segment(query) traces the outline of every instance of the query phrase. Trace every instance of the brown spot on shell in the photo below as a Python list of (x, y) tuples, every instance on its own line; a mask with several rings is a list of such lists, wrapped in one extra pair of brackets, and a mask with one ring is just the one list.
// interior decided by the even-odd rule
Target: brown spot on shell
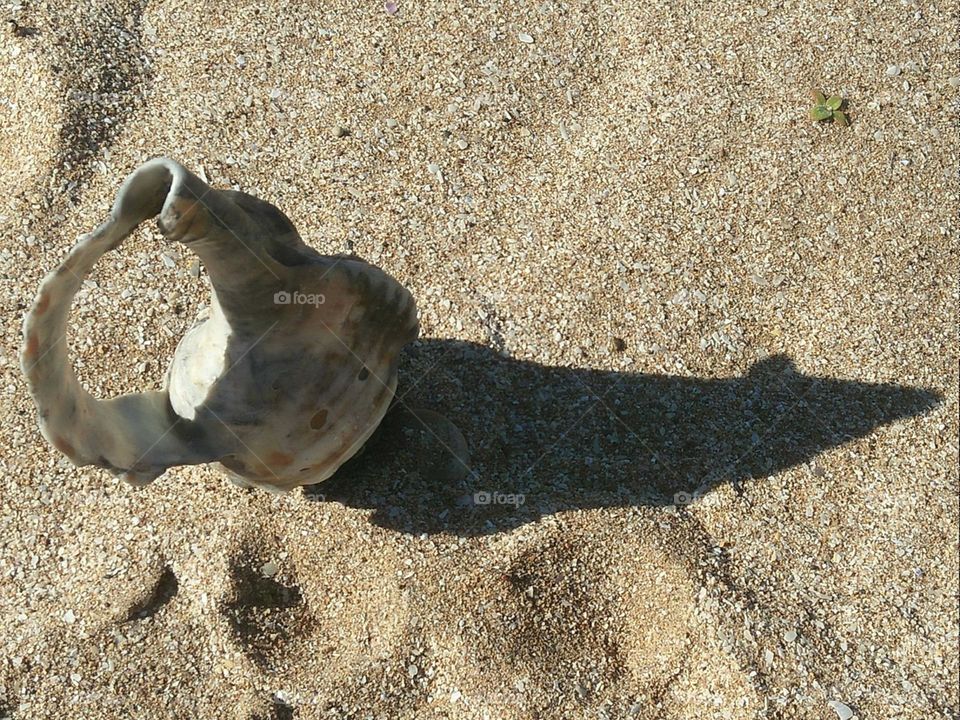
[(369, 376), (370, 372), (366, 367), (363, 367), (356, 378), (361, 381), (366, 380)]
[(74, 447), (61, 436), (56, 436), (54, 440), (54, 445), (56, 449), (68, 457), (72, 458), (75, 453)]
[(313, 415), (310, 421), (310, 427), (315, 430), (319, 430), (326, 424), (328, 413), (327, 409), (322, 409)]
[(42, 292), (34, 308), (34, 314), (38, 316), (44, 314), (48, 308), (50, 303), (50, 295), (46, 292)]
[(293, 461), (294, 457), (290, 454), (277, 451), (272, 451), (267, 459), (268, 463), (272, 466), (284, 467), (290, 465)]
[(301, 473), (305, 473), (316, 474), (322, 471), (326, 470), (329, 464), (328, 462), (323, 462), (311, 465), (300, 470)]
[(27, 339), (25, 353), (28, 358), (32, 358), (37, 356), (39, 349), (39, 340), (36, 333), (31, 333)]

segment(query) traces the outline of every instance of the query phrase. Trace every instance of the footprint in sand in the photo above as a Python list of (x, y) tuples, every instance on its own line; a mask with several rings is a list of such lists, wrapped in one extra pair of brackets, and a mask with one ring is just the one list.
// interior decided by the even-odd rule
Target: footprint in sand
[(165, 565), (149, 593), (144, 597), (135, 601), (130, 607), (127, 613), (127, 621), (141, 620), (155, 615), (161, 608), (169, 603), (176, 595), (180, 585), (170, 565)]
[[(605, 708), (612, 717), (647, 717), (636, 713), (651, 707), (671, 708), (666, 717), (708, 717), (712, 700), (733, 693), (750, 694), (744, 671), (716, 643), (717, 627), (704, 621), (697, 608), (698, 583), (686, 561), (670, 550), (670, 534), (646, 518), (632, 527), (609, 527), (600, 531), (597, 525), (585, 521), (579, 530), (566, 524), (531, 544), (504, 541), (504, 552), (509, 553), (502, 566), (477, 570), (465, 597), (486, 599), (459, 608), (457, 615), (466, 621), (454, 637), (442, 639), (452, 657), (475, 657), (477, 665), (450, 681), (469, 702), (504, 717), (528, 717), (551, 712), (544, 698), (558, 706), (580, 707), (586, 717), (590, 708)], [(690, 686), (720, 667), (732, 687), (711, 688), (713, 694), (688, 692)], [(515, 678), (512, 684), (503, 684), (503, 677)], [(450, 660), (449, 668), (463, 664)]]
[(271, 668), (277, 658), (281, 656), (287, 643), (292, 636), (308, 631), (312, 623), (299, 587), (290, 573), (279, 574), (279, 568), (271, 561), (247, 547), (230, 564), (232, 587), (230, 597), (224, 605), (223, 612), (233, 630), (236, 641), (245, 654), (264, 669)]

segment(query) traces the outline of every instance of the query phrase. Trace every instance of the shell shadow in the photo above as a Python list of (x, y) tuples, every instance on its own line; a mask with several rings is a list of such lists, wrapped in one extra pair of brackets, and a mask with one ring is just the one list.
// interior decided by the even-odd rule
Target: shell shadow
[(456, 340), (422, 340), (407, 347), (401, 364), (397, 408), (428, 407), (442, 412), (460, 428), (470, 448), (469, 470), (451, 473), (440, 459), (446, 453), (431, 431), (418, 431), (401, 412), (391, 411), (364, 450), (327, 481), (303, 490), (308, 498), (374, 510), (372, 523), (408, 533), (446, 533), (464, 536), (498, 533), (562, 510), (618, 506), (687, 504), (719, 484), (760, 480), (899, 419), (920, 415), (938, 405), (943, 396), (934, 390), (803, 375), (785, 355), (758, 361), (745, 376), (723, 379), (696, 378), (547, 366), (506, 358), (484, 346)]

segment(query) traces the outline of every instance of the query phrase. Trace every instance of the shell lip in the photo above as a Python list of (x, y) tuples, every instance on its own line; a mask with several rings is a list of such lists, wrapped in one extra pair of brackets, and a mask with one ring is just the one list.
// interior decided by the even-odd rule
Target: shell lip
[(131, 229), (144, 220), (158, 215), (162, 218), (169, 214), (172, 203), (187, 183), (189, 172), (179, 163), (169, 158), (158, 157), (144, 163), (125, 179), (118, 192), (111, 211), (112, 218), (119, 224)]

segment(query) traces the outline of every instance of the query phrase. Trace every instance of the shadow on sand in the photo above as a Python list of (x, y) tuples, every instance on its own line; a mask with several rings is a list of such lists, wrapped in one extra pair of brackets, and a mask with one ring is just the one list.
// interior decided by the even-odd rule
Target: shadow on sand
[[(685, 504), (720, 484), (759, 480), (897, 420), (921, 414), (937, 405), (942, 397), (937, 391), (887, 384), (875, 384), (802, 375), (786, 356), (775, 356), (756, 363), (745, 376), (718, 380), (547, 366), (504, 358), (485, 346), (454, 340), (423, 340), (406, 348), (400, 371), (400, 400), (362, 452), (327, 482), (304, 489), (309, 498), (375, 510), (371, 520), (380, 526), (411, 533), (443, 532), (467, 536), (500, 532), (562, 510), (616, 506)], [(465, 470), (403, 407), (425, 407), (441, 411), (462, 430), (470, 450), (469, 471)]]

